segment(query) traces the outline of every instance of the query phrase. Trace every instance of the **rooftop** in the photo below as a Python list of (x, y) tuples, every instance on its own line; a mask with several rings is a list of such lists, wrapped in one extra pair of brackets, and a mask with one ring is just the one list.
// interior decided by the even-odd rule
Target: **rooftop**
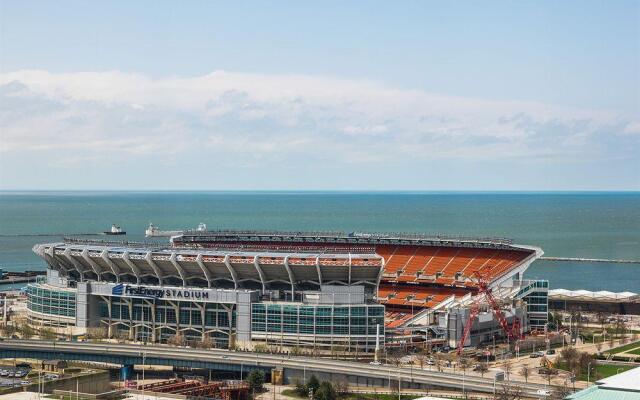
[(640, 367), (638, 367), (595, 382), (595, 385), (589, 387), (581, 391), (575, 393), (567, 397), (567, 399), (574, 400), (640, 400)]
[(633, 302), (640, 301), (640, 295), (632, 292), (624, 292), (596, 291), (596, 292), (584, 290), (551, 289), (548, 294), (549, 298), (553, 300), (565, 300), (563, 299), (572, 300), (593, 301), (610, 302)]
[(275, 237), (292, 239), (313, 237), (320, 239), (324, 238), (339, 239), (348, 239), (365, 242), (372, 240), (382, 239), (401, 240), (454, 241), (498, 244), (509, 245), (513, 243), (512, 239), (499, 237), (480, 237), (444, 234), (440, 233), (387, 232), (352, 232), (328, 231), (282, 231), (260, 230), (211, 230), (207, 231), (193, 230), (188, 230), (176, 237), (227, 237), (231, 236), (254, 237)]

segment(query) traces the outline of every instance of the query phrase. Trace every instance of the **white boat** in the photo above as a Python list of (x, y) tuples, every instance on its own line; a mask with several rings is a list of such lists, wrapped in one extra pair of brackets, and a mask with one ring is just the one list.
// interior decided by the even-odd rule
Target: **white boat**
[(111, 230), (102, 232), (107, 235), (126, 235), (126, 232), (122, 230), (120, 226), (116, 226), (115, 224), (112, 224)]

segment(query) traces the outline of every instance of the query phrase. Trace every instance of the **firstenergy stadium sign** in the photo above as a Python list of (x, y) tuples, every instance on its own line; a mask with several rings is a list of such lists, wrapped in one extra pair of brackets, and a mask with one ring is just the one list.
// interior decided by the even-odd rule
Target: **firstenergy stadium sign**
[(111, 294), (115, 296), (147, 298), (177, 300), (209, 300), (210, 294), (208, 290), (204, 289), (190, 289), (186, 288), (182, 289), (178, 288), (166, 288), (139, 286), (124, 284), (118, 284), (112, 288)]

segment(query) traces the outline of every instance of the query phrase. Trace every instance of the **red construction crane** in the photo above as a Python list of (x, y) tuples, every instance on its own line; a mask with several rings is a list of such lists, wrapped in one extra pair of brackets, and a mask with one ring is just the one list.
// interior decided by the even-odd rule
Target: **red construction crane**
[(492, 294), (492, 290), (488, 285), (486, 280), (480, 271), (476, 271), (475, 274), (477, 278), (479, 291), (472, 304), (469, 317), (466, 322), (463, 333), (458, 345), (457, 354), (460, 355), (464, 347), (466, 340), (470, 333), (473, 323), (477, 317), (480, 309), (480, 305), (483, 295), (487, 302), (491, 307), (493, 312), (506, 335), (509, 341), (516, 339), (520, 339), (521, 335), (520, 331), (521, 329), (520, 321), (518, 317), (514, 315), (514, 321), (511, 327), (509, 325), (498, 303)]

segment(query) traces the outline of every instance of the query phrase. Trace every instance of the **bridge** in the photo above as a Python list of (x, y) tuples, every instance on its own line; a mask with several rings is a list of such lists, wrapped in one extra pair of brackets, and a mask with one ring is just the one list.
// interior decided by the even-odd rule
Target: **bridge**
[[(93, 361), (124, 365), (142, 364), (211, 369), (242, 373), (257, 369), (270, 373), (275, 367), (283, 370), (284, 382), (290, 384), (298, 380), (304, 380), (312, 374), (316, 375), (319, 379), (347, 383), (351, 386), (391, 387), (399, 384), (402, 388), (416, 388), (420, 389), (436, 387), (474, 392), (495, 393), (496, 383), (493, 378), (483, 378), (474, 376), (424, 370), (402, 366), (376, 365), (348, 361), (246, 352), (241, 352), (218, 349), (195, 349), (162, 345), (141, 345), (106, 343), (68, 342), (32, 340), (0, 340), (0, 358), (14, 358), (55, 359)], [(536, 396), (537, 391), (548, 388), (543, 385), (513, 381), (509, 381), (509, 387), (520, 388), (525, 395)], [(497, 383), (498, 391), (503, 383)]]

